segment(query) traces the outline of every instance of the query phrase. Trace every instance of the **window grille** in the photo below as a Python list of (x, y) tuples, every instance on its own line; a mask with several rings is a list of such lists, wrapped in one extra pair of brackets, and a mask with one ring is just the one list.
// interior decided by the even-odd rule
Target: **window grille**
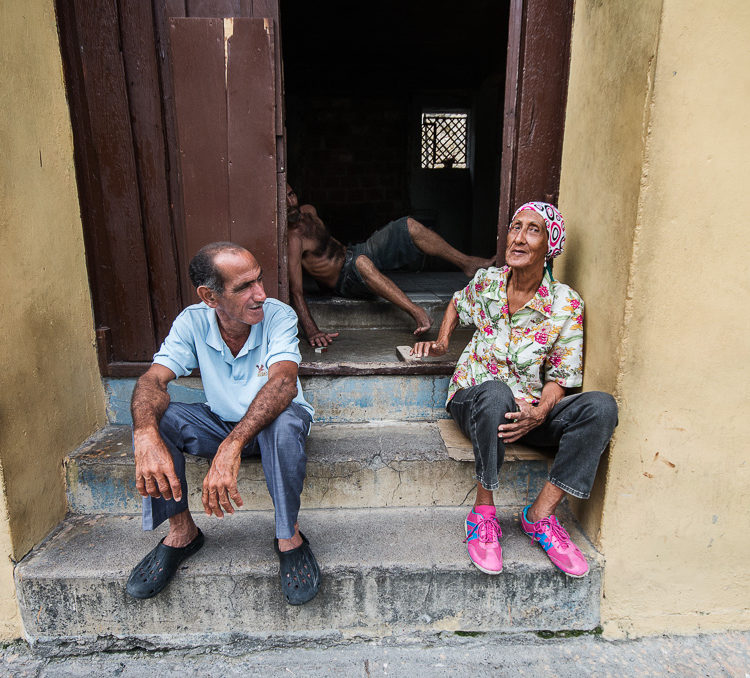
[(422, 114), (421, 169), (437, 169), (450, 168), (463, 169), (467, 168), (467, 144), (468, 114), (459, 112), (431, 112)]

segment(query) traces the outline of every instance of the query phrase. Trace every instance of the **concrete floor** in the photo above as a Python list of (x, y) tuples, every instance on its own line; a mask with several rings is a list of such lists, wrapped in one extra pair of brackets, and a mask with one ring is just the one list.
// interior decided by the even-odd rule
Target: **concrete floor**
[(339, 644), (332, 647), (301, 647), (252, 653), (244, 652), (240, 644), (211, 650), (105, 653), (78, 657), (38, 658), (21, 642), (0, 649), (0, 677), (79, 678), (101, 677), (140, 678), (145, 675), (167, 677), (189, 675), (229, 678), (292, 676), (311, 678), (345, 675), (349, 678), (374, 678), (384, 676), (402, 676), (410, 678), (435, 678), (479, 675), (492, 676), (552, 676), (559, 678), (603, 677), (624, 678), (671, 676), (687, 677), (700, 676), (742, 678), (750, 677), (750, 632), (680, 637), (670, 636), (612, 642), (593, 635), (576, 637), (544, 639), (536, 635), (462, 637), (447, 633), (438, 638), (400, 637), (397, 642)]
[[(308, 295), (308, 303), (319, 327), (332, 331), (339, 331), (339, 336), (325, 352), (316, 353), (301, 334), (300, 347), (304, 363), (314, 362), (326, 364), (351, 363), (399, 363), (395, 348), (400, 345), (411, 346), (418, 340), (434, 340), (437, 336), (440, 322), (445, 308), (455, 291), (466, 285), (468, 279), (459, 272), (426, 273), (388, 272), (388, 276), (416, 303), (426, 309), (433, 319), (433, 326), (426, 334), (416, 337), (412, 331), (415, 322), (406, 314), (383, 300), (372, 301), (352, 300), (320, 294), (311, 289)], [(458, 328), (454, 333), (449, 354), (441, 358), (427, 358), (423, 362), (444, 362), (453, 365), (472, 336), (473, 329)]]
[[(438, 328), (434, 327), (418, 338), (408, 329), (352, 329), (340, 330), (339, 335), (325, 352), (316, 353), (306, 340), (301, 339), (299, 345), (303, 363), (315, 362), (327, 364), (350, 363), (390, 363), (397, 364), (401, 363), (396, 352), (396, 346), (413, 346), (416, 341), (431, 341), (437, 337)], [(453, 367), (474, 333), (472, 329), (456, 328), (452, 336), (449, 352), (444, 356), (438, 358), (432, 357), (423, 358), (420, 362), (429, 362), (450, 363)]]
[[(466, 285), (469, 279), (460, 272), (419, 272), (389, 271), (384, 273), (392, 280), (415, 302), (424, 301), (434, 297), (446, 302), (455, 291)], [(313, 279), (305, 275), (304, 282), (304, 291), (306, 295), (315, 296), (328, 296), (318, 286)]]

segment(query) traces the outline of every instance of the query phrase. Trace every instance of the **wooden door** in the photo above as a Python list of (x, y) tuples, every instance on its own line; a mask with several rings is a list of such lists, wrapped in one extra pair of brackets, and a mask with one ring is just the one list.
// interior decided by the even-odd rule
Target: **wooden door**
[[(277, 177), (276, 104), (272, 22), (268, 19), (232, 18), (215, 19), (171, 18), (169, 24), (178, 151), (181, 182), (184, 232), (183, 266), (200, 247), (211, 241), (233, 241), (247, 247), (263, 266), (265, 283), (270, 295), (278, 296), (279, 281), (287, 277), (279, 275), (279, 222), (277, 209), (280, 196)], [(194, 294), (185, 280), (184, 297)]]
[(524, 202), (535, 200), (557, 203), (559, 193), (560, 173), (567, 93), (573, 8), (573, 0), (511, 0), (510, 7), (503, 130), (498, 229), (498, 261), (503, 264), (508, 223), (514, 210)]
[(180, 310), (196, 300), (187, 275), (188, 260), (202, 245), (217, 239), (235, 241), (253, 250), (263, 265), (268, 295), (287, 299), (285, 248), (285, 155), (277, 0), (153, 0), (147, 3), (118, 0), (58, 0), (56, 5), (74, 137), (74, 149), (101, 370), (103, 375), (128, 376), (142, 373)]

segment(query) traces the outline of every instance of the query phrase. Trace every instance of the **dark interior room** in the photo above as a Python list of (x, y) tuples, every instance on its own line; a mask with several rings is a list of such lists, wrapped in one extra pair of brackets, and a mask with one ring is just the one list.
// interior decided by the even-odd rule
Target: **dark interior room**
[[(495, 0), (468, 0), (460, 6), (444, 0), (386, 1), (366, 5), (345, 0), (327, 0), (317, 3), (281, 0), (281, 15), (288, 147), (287, 156), (288, 178), (303, 203), (312, 203), (334, 236), (345, 243), (359, 242), (391, 220), (409, 214), (436, 231), (458, 249), (479, 256), (495, 252), (502, 139), (502, 114), (508, 27), (508, 3)], [(425, 262), (427, 270), (447, 270), (449, 265), (439, 260)]]

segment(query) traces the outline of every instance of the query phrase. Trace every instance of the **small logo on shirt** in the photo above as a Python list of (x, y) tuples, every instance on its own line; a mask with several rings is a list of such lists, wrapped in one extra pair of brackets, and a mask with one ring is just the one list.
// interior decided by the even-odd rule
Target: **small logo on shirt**
[(268, 373), (266, 367), (263, 363), (256, 365), (257, 372), (257, 376), (259, 377), (263, 377), (267, 376)]

